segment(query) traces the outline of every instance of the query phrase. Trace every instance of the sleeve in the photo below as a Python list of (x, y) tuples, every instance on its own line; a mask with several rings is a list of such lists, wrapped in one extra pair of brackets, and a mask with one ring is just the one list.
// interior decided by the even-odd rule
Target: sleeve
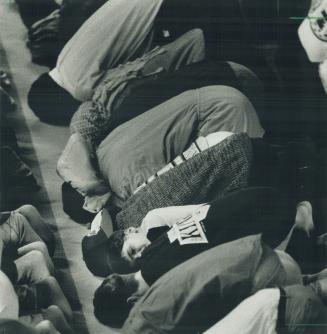
[(166, 208), (160, 208), (149, 211), (142, 221), (141, 228), (146, 232), (153, 228), (165, 226), (171, 227), (175, 223), (188, 217), (192, 216), (199, 208), (203, 206), (203, 204), (198, 205), (176, 206), (164, 207)]
[(16, 319), (18, 318), (19, 310), (18, 299), (13, 287), (10, 281), (6, 275), (1, 271), (0, 272), (0, 317), (3, 318), (9, 318)]

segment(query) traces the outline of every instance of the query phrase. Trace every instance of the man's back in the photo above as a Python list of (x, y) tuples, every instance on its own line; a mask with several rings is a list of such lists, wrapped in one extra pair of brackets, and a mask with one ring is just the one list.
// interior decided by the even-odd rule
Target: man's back
[[(171, 269), (198, 254), (215, 246), (253, 234), (262, 233), (263, 239), (270, 247), (275, 248), (283, 241), (291, 229), (294, 221), (294, 211), (292, 206), (286, 201), (281, 198), (281, 194), (275, 189), (263, 187), (252, 187), (233, 192), (206, 205), (185, 207), (185, 212), (180, 207), (180, 213), (176, 213), (176, 217), (168, 223), (172, 226), (167, 233), (167, 227), (161, 235), (159, 234), (165, 227), (150, 228), (146, 237), (152, 242), (143, 252), (139, 262), (143, 278), (150, 285)], [(169, 208), (151, 211), (145, 221), (150, 223), (155, 222), (156, 214), (165, 217), (169, 216)]]
[[(167, 333), (197, 333), (207, 328), (223, 316), (251, 293), (263, 287), (269, 283), (282, 284), (278, 274), (281, 270), (281, 266), (276, 254), (269, 248), (262, 243), (260, 235), (254, 235), (218, 246), (194, 257), (186, 262), (173, 269), (163, 276), (152, 285), (147, 293), (133, 308), (123, 328), (123, 333), (158, 333), (163, 331)], [(259, 269), (268, 257), (271, 261), (268, 270), (262, 271), (258, 274)]]

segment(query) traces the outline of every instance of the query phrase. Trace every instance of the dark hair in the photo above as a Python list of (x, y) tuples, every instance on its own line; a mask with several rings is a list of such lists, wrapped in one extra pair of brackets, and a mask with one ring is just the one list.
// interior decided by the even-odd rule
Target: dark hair
[(128, 297), (130, 297), (126, 286), (122, 278), (119, 274), (112, 274), (107, 277), (97, 289), (95, 292), (93, 301), (94, 309), (94, 315), (102, 324), (113, 327), (121, 327), (127, 318), (130, 311), (132, 305), (127, 302)]
[(121, 252), (123, 247), (125, 237), (125, 233), (124, 230), (117, 230), (112, 233), (108, 239), (107, 244), (107, 248), (109, 253), (115, 256), (121, 256)]
[(123, 230), (119, 230), (114, 232), (113, 232), (109, 238), (108, 239), (106, 244), (109, 263), (111, 268), (113, 272), (124, 274), (125, 273), (129, 273), (131, 272), (131, 268), (129, 262), (124, 258), (123, 258), (121, 254), (124, 242), (125, 236), (125, 234)]
[(43, 73), (33, 83), (28, 94), (28, 105), (37, 117), (44, 121), (49, 122), (63, 124), (61, 123), (67, 124), (77, 109), (81, 102), (74, 99), (65, 89), (60, 86), (52, 79), (48, 73)]

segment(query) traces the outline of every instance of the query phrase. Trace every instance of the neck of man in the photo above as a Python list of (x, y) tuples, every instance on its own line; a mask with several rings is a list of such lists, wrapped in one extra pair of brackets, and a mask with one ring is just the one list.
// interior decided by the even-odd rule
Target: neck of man
[(149, 288), (149, 286), (145, 281), (140, 271), (137, 272), (132, 274), (126, 275), (126, 279), (127, 279), (126, 285), (130, 290), (130, 294), (135, 296), (136, 297), (142, 297)]

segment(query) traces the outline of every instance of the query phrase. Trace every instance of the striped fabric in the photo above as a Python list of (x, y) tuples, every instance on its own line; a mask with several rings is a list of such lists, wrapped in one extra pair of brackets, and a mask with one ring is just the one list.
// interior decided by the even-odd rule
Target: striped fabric
[(240, 133), (228, 137), (220, 143), (205, 150), (201, 154), (197, 154), (187, 161), (156, 178), (145, 187), (141, 189), (127, 200), (121, 210), (116, 217), (116, 220), (119, 228), (123, 229), (133, 226), (139, 226), (147, 213), (152, 209), (176, 205), (186, 205), (195, 204), (212, 201), (214, 199), (223, 196), (232, 191), (243, 188), (248, 185), (253, 157), (251, 138), (245, 133)]
[(196, 141), (191, 144), (189, 148), (180, 155), (176, 157), (173, 161), (166, 165), (161, 169), (153, 175), (149, 177), (147, 181), (140, 185), (134, 192), (134, 194), (153, 181), (159, 176), (167, 172), (172, 169), (176, 166), (180, 165), (194, 156), (205, 150), (209, 148), (209, 145), (206, 139), (206, 138), (201, 136), (196, 139)]

